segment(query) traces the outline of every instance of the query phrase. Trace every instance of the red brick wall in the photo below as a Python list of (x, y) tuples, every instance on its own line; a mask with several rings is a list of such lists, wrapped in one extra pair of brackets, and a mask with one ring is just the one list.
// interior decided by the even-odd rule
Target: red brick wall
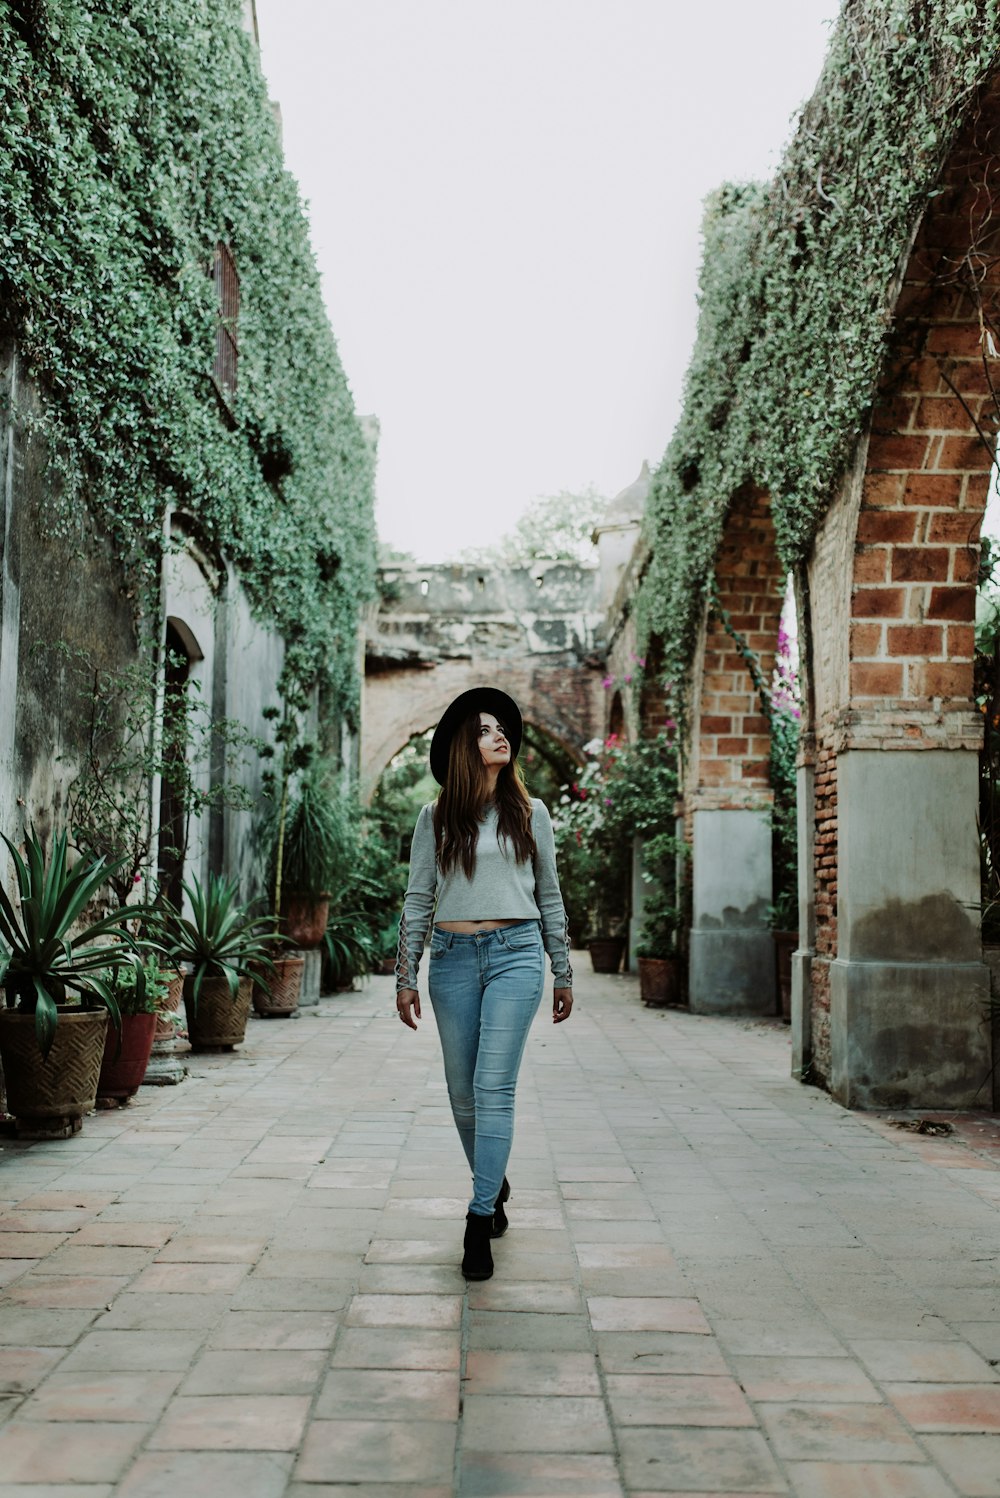
[(992, 202), (1000, 197), (1000, 88), (998, 84), (951, 157), (916, 240), (896, 307), (891, 340), (897, 351), (874, 409), (857, 534), (852, 597), (850, 692), (854, 706), (881, 704), (967, 710), (972, 689), (973, 628), (980, 525), (986, 501), (996, 423), (991, 383), (1000, 384), (1000, 362), (984, 343), (980, 307), (962, 269), (970, 260), (975, 266), (987, 325), (1000, 314), (1000, 237), (996, 225), (986, 228)]
[[(770, 735), (754, 681), (737, 645), (718, 617), (708, 618), (693, 730), (693, 778), (694, 787), (768, 791)], [(784, 570), (777, 555), (769, 496), (757, 490), (744, 490), (733, 501), (716, 564), (716, 579), (720, 605), (728, 613), (730, 624), (757, 657), (763, 681), (770, 685), (774, 664), (779, 622), (784, 594)]]

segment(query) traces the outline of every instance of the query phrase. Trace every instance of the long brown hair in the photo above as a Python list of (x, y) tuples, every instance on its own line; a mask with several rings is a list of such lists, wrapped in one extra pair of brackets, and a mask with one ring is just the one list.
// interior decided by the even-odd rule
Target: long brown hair
[[(433, 818), (438, 861), (443, 874), (460, 864), (467, 878), (473, 877), (481, 814), (488, 798), (489, 780), (479, 747), (480, 715), (478, 711), (468, 716), (456, 730), (450, 746), (447, 775), (434, 807)], [(533, 808), (519, 764), (513, 760), (501, 768), (496, 782), (495, 797), (498, 813), (497, 840), (506, 840), (513, 849), (518, 863), (525, 863), (535, 855), (535, 845), (531, 825)]]

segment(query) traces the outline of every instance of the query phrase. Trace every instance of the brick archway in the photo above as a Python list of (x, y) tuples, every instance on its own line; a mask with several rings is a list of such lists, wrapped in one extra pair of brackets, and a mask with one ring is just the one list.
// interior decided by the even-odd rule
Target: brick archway
[(774, 958), (767, 913), (773, 897), (770, 810), (773, 800), (769, 776), (770, 730), (760, 696), (772, 681), (785, 587), (785, 570), (778, 555), (769, 495), (749, 484), (734, 497), (726, 521), (715, 567), (715, 597), (708, 603), (694, 669), (691, 711), (684, 767), (684, 805), (687, 833), (692, 849), (693, 907), (690, 940), (690, 1003), (701, 1012), (774, 1012)]
[(888, 339), (889, 356), (865, 440), (818, 537), (810, 567), (811, 633), (815, 641), (815, 765), (809, 769), (814, 812), (815, 940), (808, 973), (802, 973), (797, 1045), (803, 1064), (848, 1104), (972, 1106), (991, 1063), (980, 1015), (989, 992), (978, 939), (979, 873), (975, 823), (977, 759), (983, 729), (972, 699), (975, 595), (979, 533), (987, 496), (996, 430), (993, 386), (1000, 383), (1000, 366), (985, 335), (1000, 313), (1000, 221), (990, 222), (992, 200), (1000, 201), (1000, 74), (975, 105), (930, 201), (903, 273)]

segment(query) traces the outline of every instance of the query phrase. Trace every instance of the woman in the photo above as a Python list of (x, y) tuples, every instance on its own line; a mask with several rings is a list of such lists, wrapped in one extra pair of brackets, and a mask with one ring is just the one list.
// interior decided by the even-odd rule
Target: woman
[(502, 1236), (508, 1226), (504, 1205), (511, 1192), (505, 1173), (512, 1143), (515, 1084), (529, 1029), (540, 1004), (544, 984), (543, 949), (548, 953), (554, 977), (553, 1022), (568, 1019), (573, 1003), (567, 924), (557, 876), (552, 826), (543, 802), (528, 796), (516, 758), (522, 738), (521, 714), (511, 698), (499, 690), (483, 687), (464, 692), (449, 705), (432, 737), (430, 767), (442, 790), (419, 814), (413, 836), (397, 963), (397, 1007), (401, 1020), (413, 1030), (421, 1014), (416, 973), (432, 918), (428, 987), (440, 1035), (452, 1113), (475, 1180), (467, 1216), (462, 1269), (468, 1279), (482, 1280), (493, 1274), (490, 1238)]

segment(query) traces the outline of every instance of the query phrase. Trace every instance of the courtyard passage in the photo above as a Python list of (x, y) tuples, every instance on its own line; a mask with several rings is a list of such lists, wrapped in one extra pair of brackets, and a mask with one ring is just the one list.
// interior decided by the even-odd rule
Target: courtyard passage
[(805, 1498), (928, 1498), (1000, 1494), (1000, 1159), (995, 1122), (967, 1120), (950, 1137), (928, 1137), (845, 1112), (825, 1095), (788, 1080), (788, 1031), (774, 1025), (643, 1010), (632, 978), (596, 978), (578, 961), (578, 1013), (558, 1029), (541, 1013), (523, 1070), (508, 1236), (495, 1246), (496, 1277), (468, 1290), (458, 1271), (468, 1180), (448, 1110), (432, 1020), (414, 1036), (395, 1019), (391, 979), (377, 979), (292, 1021), (253, 1021), (242, 1053), (193, 1060), (191, 1078), (175, 1089), (143, 1089), (131, 1108), (91, 1116), (75, 1140), (33, 1145), (0, 1140), (0, 1498), (296, 1498), (597, 1495), (790, 1493)]

